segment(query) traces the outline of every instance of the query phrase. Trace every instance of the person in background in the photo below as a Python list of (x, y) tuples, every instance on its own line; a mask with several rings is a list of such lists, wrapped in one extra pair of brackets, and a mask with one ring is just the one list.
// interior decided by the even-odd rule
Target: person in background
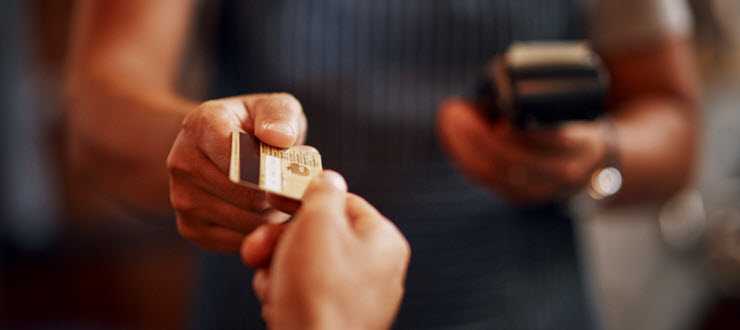
[(253, 274), (232, 253), (239, 251), (245, 236), (260, 226), (282, 222), (289, 217), (272, 206), (264, 193), (230, 183), (227, 177), (231, 130), (246, 131), (277, 148), (306, 142), (321, 151), (324, 165), (345, 175), (352, 191), (362, 196), (399, 227), (414, 251), (406, 280), (406, 293), (394, 325), (400, 328), (535, 329), (582, 329), (595, 327), (579, 265), (570, 217), (560, 201), (586, 186), (592, 173), (606, 163), (607, 142), (600, 122), (573, 123), (535, 134), (521, 134), (502, 123), (489, 123), (469, 102), (449, 96), (464, 93), (484, 65), (513, 41), (590, 39), (606, 63), (612, 78), (610, 106), (623, 185), (614, 202), (653, 202), (667, 197), (690, 182), (696, 151), (698, 109), (691, 51), (690, 21), (685, 3), (671, 0), (632, 1), (520, 0), (426, 0), (357, 2), (296, 0), (221, 2), (211, 44), (198, 45), (213, 50), (215, 68), (206, 103), (187, 99), (176, 88), (186, 41), (199, 13), (208, 3), (172, 0), (156, 1), (80, 1), (68, 78), (69, 132), (74, 164), (100, 183), (101, 190), (124, 205), (155, 214), (168, 214), (173, 206), (181, 235), (213, 253), (203, 251), (195, 320), (195, 328), (261, 327), (260, 305), (246, 280)]

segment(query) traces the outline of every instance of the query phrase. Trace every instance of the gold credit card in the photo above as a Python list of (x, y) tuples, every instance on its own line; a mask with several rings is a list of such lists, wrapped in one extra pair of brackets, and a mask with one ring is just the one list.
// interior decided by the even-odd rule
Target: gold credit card
[(293, 199), (300, 200), (312, 179), (322, 171), (321, 155), (312, 149), (301, 146), (296, 146), (285, 149), (273, 147), (263, 143), (253, 136), (242, 132), (232, 132), (232, 148), (230, 170), (229, 176), (231, 181), (273, 193)]

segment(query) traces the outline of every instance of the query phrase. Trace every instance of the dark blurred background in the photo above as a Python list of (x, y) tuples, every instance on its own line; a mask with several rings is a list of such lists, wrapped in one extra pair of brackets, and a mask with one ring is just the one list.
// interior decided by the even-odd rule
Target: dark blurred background
[[(190, 319), (191, 293), (195, 262), (193, 248), (177, 235), (173, 221), (152, 223), (105, 199), (83, 173), (70, 173), (65, 160), (64, 107), (61, 99), (69, 30), (75, 1), (68, 0), (3, 1), (0, 10), (1, 42), (0, 65), (1, 166), (2, 216), (0, 223), (0, 328), (116, 328), (171, 329), (186, 327)], [(696, 52), (703, 78), (705, 111), (702, 168), (695, 186), (662, 205), (585, 213), (578, 222), (583, 255), (596, 299), (594, 303), (607, 329), (740, 329), (740, 148), (740, 43), (740, 2), (736, 0), (696, 0), (691, 2), (695, 18)]]

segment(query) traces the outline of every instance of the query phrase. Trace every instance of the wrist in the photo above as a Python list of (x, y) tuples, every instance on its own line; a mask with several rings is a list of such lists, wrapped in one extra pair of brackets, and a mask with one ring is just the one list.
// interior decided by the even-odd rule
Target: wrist
[(324, 330), (354, 330), (377, 329), (390, 328), (390, 324), (379, 323), (379, 319), (371, 316), (377, 314), (368, 309), (347, 309), (341, 307), (350, 307), (348, 306), (332, 306), (325, 304), (307, 318), (304, 326), (300, 327), (301, 329)]
[(616, 126), (610, 117), (606, 117), (602, 123), (603, 159), (590, 178), (588, 187), (589, 195), (596, 200), (601, 200), (609, 198), (616, 194), (620, 190), (622, 183), (622, 176), (619, 168), (618, 141)]
[(364, 329), (358, 324), (353, 324), (350, 320), (346, 320), (342, 317), (336, 313), (324, 312), (326, 313), (320, 313), (323, 315), (318, 315), (310, 318), (305, 326), (300, 327), (301, 329), (316, 330), (330, 330), (353, 329)]

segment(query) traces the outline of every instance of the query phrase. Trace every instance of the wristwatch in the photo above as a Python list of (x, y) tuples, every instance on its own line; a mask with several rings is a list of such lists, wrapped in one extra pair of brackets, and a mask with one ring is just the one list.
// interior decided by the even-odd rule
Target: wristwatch
[(604, 200), (616, 194), (620, 189), (622, 185), (622, 176), (619, 168), (619, 164), (617, 142), (617, 133), (615, 125), (611, 118), (607, 116), (604, 119), (604, 136), (606, 148), (604, 166), (598, 169), (592, 174), (588, 191), (589, 196), (596, 200)]

